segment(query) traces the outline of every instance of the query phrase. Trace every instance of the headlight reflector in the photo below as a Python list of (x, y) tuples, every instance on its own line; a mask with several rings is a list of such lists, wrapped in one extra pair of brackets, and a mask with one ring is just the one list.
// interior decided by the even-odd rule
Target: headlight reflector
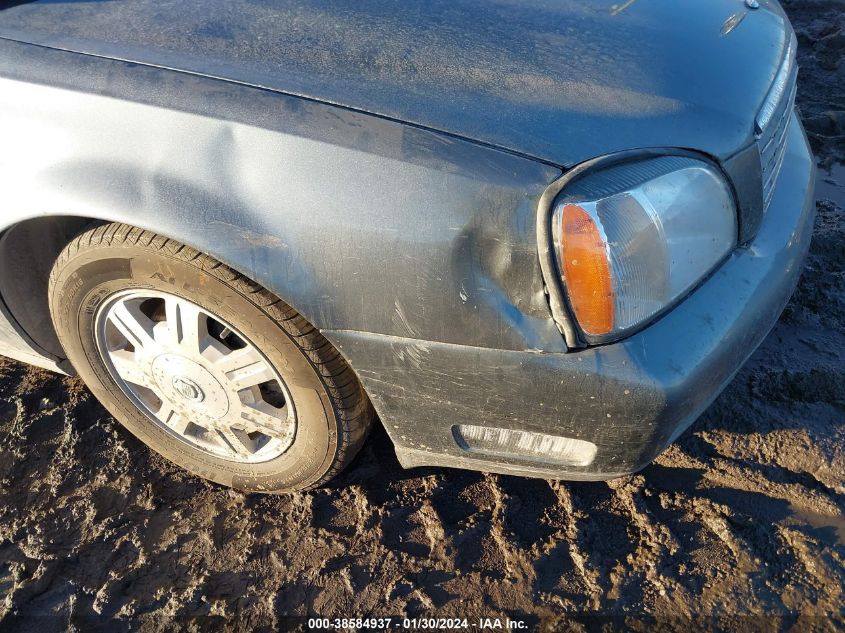
[(651, 319), (681, 298), (733, 250), (737, 237), (737, 216), (732, 194), (723, 177), (706, 162), (687, 157), (667, 156), (614, 166), (582, 176), (567, 185), (558, 197), (553, 214), (552, 229), (559, 268), (574, 316), (589, 342), (602, 342), (619, 337)]

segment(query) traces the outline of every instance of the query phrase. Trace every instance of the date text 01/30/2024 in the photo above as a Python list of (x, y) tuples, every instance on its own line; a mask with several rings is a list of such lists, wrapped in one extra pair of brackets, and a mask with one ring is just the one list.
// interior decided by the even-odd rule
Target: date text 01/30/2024
[(316, 630), (323, 629), (331, 630), (340, 629), (362, 629), (385, 630), (395, 628), (421, 630), (522, 630), (529, 628), (524, 620), (480, 617), (476, 618), (369, 618), (344, 618), (309, 618), (307, 624), (308, 629)]

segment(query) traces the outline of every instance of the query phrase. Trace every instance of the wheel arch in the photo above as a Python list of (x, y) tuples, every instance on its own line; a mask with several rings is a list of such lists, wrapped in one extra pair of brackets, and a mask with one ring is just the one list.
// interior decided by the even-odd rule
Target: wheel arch
[[(4, 228), (0, 240), (0, 298), (22, 331), (39, 350), (52, 360), (64, 360), (66, 356), (54, 328), (48, 305), (49, 275), (60, 253), (81, 232), (99, 224), (118, 222), (152, 232), (185, 245), (210, 256), (247, 278), (265, 287), (302, 315), (302, 311), (284, 293), (256, 278), (256, 267), (249, 264), (264, 260), (256, 255), (255, 248), (266, 249), (271, 245), (246, 244), (246, 248), (234, 248), (222, 253), (206, 240), (194, 239), (163, 230), (164, 222), (130, 221), (126, 213), (117, 213), (110, 215), (75, 215), (61, 214), (26, 217)], [(245, 233), (254, 241), (261, 237), (231, 223), (231, 231)], [(319, 330), (320, 326), (303, 313), (304, 318)], [(248, 254), (246, 257), (232, 257), (232, 252)]]
[(40, 351), (52, 359), (65, 359), (64, 352), (56, 334), (49, 311), (48, 298), (49, 274), (58, 255), (76, 234), (91, 223), (93, 219), (75, 216), (43, 216), (20, 221), (6, 228), (0, 238), (0, 297), (21, 330)]

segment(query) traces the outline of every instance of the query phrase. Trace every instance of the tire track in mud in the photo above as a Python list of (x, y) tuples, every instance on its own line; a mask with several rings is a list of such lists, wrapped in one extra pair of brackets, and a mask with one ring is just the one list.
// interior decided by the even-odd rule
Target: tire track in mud
[[(145, 448), (112, 420), (79, 382), (8, 361), (0, 361), (0, 618), (53, 614), (37, 620), (40, 629), (64, 630), (69, 622), (104, 615), (128, 626), (132, 617), (151, 630), (175, 630), (190, 617), (222, 616), (234, 626), (275, 625), (280, 615), (414, 615), (520, 617), (532, 624), (589, 613), (702, 621), (735, 630), (755, 621), (761, 629), (831, 629), (845, 625), (845, 253), (845, 202), (820, 199), (813, 243), (799, 288), (771, 335), (702, 418), (650, 466), (637, 475), (607, 483), (568, 483), (435, 469), (401, 470), (385, 433), (377, 430), (358, 458), (339, 479), (321, 490), (282, 497), (246, 496), (194, 479)], [(833, 48), (845, 40), (845, 18), (835, 1), (786, 1), (799, 36), (800, 102), (815, 150), (822, 161), (842, 160), (845, 143), (845, 63)]]

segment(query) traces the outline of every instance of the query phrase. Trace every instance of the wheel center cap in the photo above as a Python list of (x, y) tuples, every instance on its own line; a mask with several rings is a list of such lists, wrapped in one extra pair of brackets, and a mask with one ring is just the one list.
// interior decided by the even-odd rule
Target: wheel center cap
[(192, 402), (197, 403), (201, 402), (205, 399), (205, 395), (199, 385), (189, 378), (181, 376), (177, 376), (172, 379), (172, 385), (175, 391), (185, 399)]
[(199, 363), (179, 354), (165, 353), (155, 358), (151, 364), (153, 378), (160, 388), (160, 395), (164, 397), (177, 413), (188, 416), (198, 424), (204, 421), (220, 419), (226, 415), (229, 409), (229, 399), (226, 391), (208, 369)]

